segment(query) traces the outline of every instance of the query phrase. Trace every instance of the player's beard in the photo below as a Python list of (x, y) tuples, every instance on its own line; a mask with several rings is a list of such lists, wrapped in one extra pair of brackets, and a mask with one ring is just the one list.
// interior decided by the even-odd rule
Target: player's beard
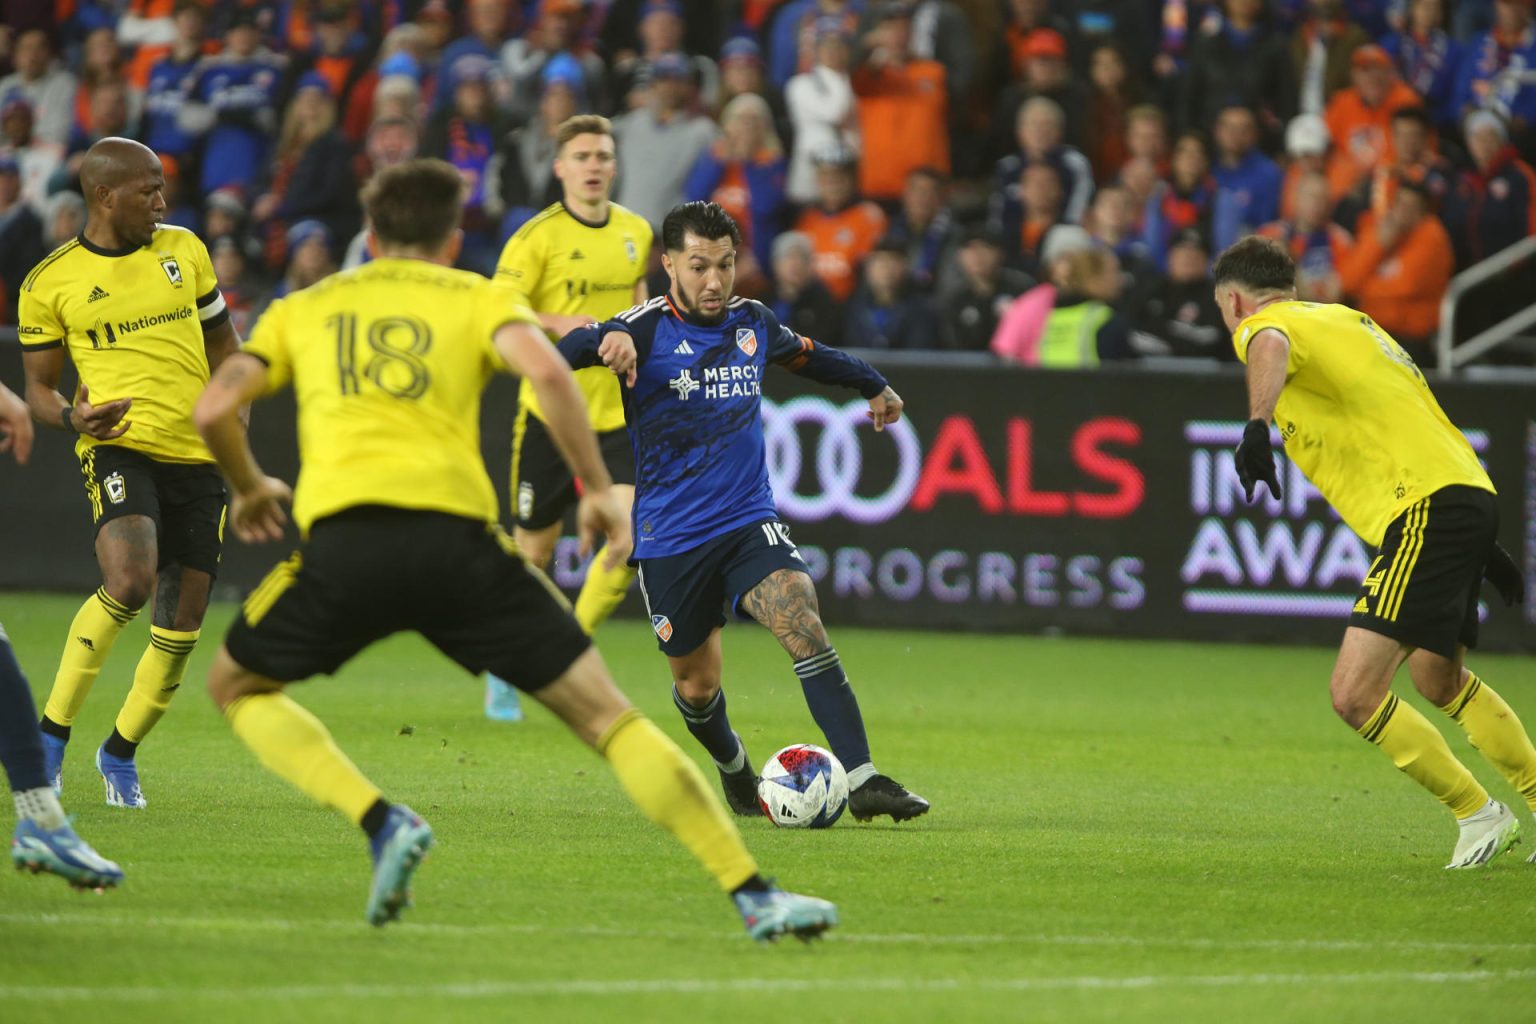
[(677, 281), (674, 285), (676, 296), (686, 313), (691, 317), (705, 324), (717, 324), (724, 320), (729, 301), (729, 295), (723, 295), (719, 312), (711, 314), (704, 312), (698, 305), (694, 298), (688, 294), (681, 281)]

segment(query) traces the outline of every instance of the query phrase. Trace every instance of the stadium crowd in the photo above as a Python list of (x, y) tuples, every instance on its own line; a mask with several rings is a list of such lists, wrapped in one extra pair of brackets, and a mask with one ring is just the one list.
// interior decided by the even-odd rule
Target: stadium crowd
[[(972, 350), (1031, 365), (1080, 366), (1153, 354), (1233, 359), (1208, 275), (1213, 254), (1254, 231), (1284, 241), (1300, 264), (1302, 297), (1355, 304), (1423, 357), (1452, 275), (1536, 231), (1536, 33), (1531, 0), (1106, 0), (243, 0), (0, 0), (0, 322), (13, 323), (21, 277), (84, 223), (78, 165), (94, 140), (124, 134), (153, 147), (166, 165), (168, 219), (204, 237), (241, 335), (266, 302), (368, 258), (356, 193), (375, 171), (419, 154), (446, 158), (466, 179), (463, 266), (489, 273), (507, 237), (560, 192), (550, 170), (558, 124), (582, 111), (613, 117), (621, 172), (616, 199), (656, 225), (673, 204), (712, 198), (733, 214), (744, 231), (737, 290), (767, 302), (790, 324), (830, 343), (874, 348)], [(1525, 303), (1520, 270), (1482, 295), (1467, 329), (1493, 322)]]

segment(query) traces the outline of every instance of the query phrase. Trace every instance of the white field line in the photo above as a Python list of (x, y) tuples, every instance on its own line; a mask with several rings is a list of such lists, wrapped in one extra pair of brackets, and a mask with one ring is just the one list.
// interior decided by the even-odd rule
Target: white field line
[(1418, 984), (1423, 985), (1465, 984), (1536, 979), (1536, 970), (1472, 970), (1452, 972), (1269, 973), (1212, 975), (1078, 976), (995, 978), (862, 978), (797, 979), (784, 977), (723, 979), (563, 979), (399, 985), (340, 984), (225, 988), (105, 986), (0, 986), (0, 1000), (38, 1002), (85, 1002), (89, 1001), (179, 1003), (191, 1001), (296, 1001), (338, 999), (436, 1000), (544, 996), (704, 995), (801, 992), (876, 992), (923, 993), (1246, 988), (1251, 987), (1303, 987)]
[[(1498, 943), (1404, 939), (1252, 938), (1158, 937), (1032, 933), (984, 934), (865, 933), (839, 930), (832, 933), (830, 941), (837, 943), (937, 946), (1000, 945), (1063, 947), (1110, 947), (1209, 950), (1380, 951), (1385, 950), (1487, 953), (1504, 952), (1536, 952), (1536, 942)], [(0, 925), (28, 925), (44, 927), (119, 927), (137, 930), (177, 928), (196, 931), (315, 932), (373, 932), (360, 918), (303, 920), (274, 918), (154, 916), (42, 912), (38, 913), (0, 913)], [(721, 932), (702, 930), (655, 930), (521, 923), (453, 924), (405, 920), (387, 934), (441, 936), (514, 935), (593, 937), (647, 940), (715, 941)]]

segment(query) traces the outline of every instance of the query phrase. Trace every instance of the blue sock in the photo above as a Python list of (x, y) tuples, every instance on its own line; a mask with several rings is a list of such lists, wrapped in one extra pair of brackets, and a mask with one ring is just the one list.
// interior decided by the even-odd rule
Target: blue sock
[(704, 747), (719, 767), (728, 772), (739, 771), (746, 763), (745, 749), (730, 725), (726, 712), (726, 701), (723, 689), (717, 692), (712, 700), (701, 708), (690, 705), (673, 686), (673, 698), (690, 732)]
[(38, 718), (31, 692), (4, 631), (0, 627), (0, 763), (5, 767), (12, 791), (23, 791), (47, 787), (49, 783), (45, 774), (41, 734), (37, 726)]
[(801, 682), (807, 705), (815, 721), (825, 736), (832, 751), (848, 772), (850, 788), (856, 788), (874, 774), (869, 746), (857, 700), (844, 672), (835, 648), (829, 649), (794, 663), (794, 669)]

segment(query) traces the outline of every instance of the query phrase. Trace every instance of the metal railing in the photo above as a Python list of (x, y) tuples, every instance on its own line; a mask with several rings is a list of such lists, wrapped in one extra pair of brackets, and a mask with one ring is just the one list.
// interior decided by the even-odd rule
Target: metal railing
[(1455, 342), (1455, 316), (1460, 303), (1468, 292), (1515, 265), (1536, 255), (1536, 236), (1528, 237), (1461, 272), (1452, 279), (1442, 300), (1440, 322), (1436, 343), (1438, 373), (1445, 376), (1516, 337), (1536, 324), (1536, 303), (1527, 307), (1459, 344)]

